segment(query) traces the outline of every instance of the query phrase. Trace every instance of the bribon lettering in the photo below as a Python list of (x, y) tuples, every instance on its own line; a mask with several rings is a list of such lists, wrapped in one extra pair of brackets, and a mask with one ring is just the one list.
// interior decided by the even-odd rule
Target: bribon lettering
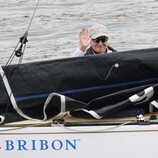
[(53, 140), (47, 140), (43, 139), (41, 140), (5, 140), (5, 150), (8, 151), (38, 151), (36, 150), (41, 151), (52, 150), (56, 151), (63, 150), (76, 150), (77, 148), (77, 141), (78, 143), (77, 139), (68, 140), (68, 139), (61, 140), (57, 139)]

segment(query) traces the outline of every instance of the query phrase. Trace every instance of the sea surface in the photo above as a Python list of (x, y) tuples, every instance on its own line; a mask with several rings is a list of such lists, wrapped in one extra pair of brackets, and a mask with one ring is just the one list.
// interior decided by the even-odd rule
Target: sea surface
[[(87, 0), (40, 0), (34, 18), (31, 20), (36, 5), (38, 1), (36, 0), (0, 0), (0, 64), (4, 66), (13, 52), (18, 42), (20, 37), (22, 37), (28, 28), (28, 41), (24, 53), (23, 62), (28, 62), (61, 58), (65, 58), (70, 57), (78, 45), (78, 40), (80, 29), (84, 26), (90, 27), (93, 23), (101, 23), (107, 26), (110, 36), (110, 45), (119, 51), (124, 51), (133, 49), (137, 49), (158, 47), (158, 0)], [(18, 58), (13, 62), (17, 62)]]

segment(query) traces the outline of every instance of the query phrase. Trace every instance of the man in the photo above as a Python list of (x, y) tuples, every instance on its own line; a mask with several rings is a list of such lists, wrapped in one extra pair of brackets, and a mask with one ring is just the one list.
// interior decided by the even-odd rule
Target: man
[(79, 35), (79, 46), (75, 51), (72, 56), (75, 57), (88, 55), (97, 54), (109, 53), (110, 52), (115, 52), (116, 50), (109, 46), (108, 42), (109, 36), (107, 29), (104, 25), (100, 24), (94, 24), (89, 30), (85, 27), (81, 29), (81, 31)]

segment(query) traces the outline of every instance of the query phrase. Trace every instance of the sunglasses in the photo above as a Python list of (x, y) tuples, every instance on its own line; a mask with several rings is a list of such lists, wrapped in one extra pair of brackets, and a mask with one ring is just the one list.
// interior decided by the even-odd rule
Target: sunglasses
[(108, 41), (108, 37), (104, 36), (100, 37), (99, 37), (95, 39), (92, 39), (94, 43), (99, 43), (100, 41), (103, 42), (103, 43)]

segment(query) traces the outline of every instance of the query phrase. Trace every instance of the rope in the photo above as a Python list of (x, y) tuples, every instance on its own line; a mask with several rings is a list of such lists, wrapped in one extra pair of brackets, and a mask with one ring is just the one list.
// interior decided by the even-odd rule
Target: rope
[[(63, 126), (63, 125), (59, 123), (56, 125), (60, 125), (58, 126), (60, 127), (73, 132), (83, 132), (87, 133), (87, 132), (91, 133), (94, 132), (92, 133), (99, 132), (103, 132), (116, 129), (123, 126), (128, 124), (132, 122), (133, 121), (129, 121), (124, 123), (123, 123), (119, 125), (110, 127), (109, 128), (105, 128), (96, 130), (84, 130), (74, 129), (73, 127), (73, 129), (69, 127)], [(32, 127), (42, 127), (40, 126), (51, 124), (47, 122), (42, 122), (40, 123), (27, 125), (23, 125), (19, 127), (11, 127), (7, 126), (9, 127), (6, 126), (7, 129), (0, 129), (0, 132), (4, 132), (16, 130), (21, 129)]]
[[(21, 64), (22, 62), (23, 57), (25, 48), (26, 46), (28, 32), (32, 23), (34, 17), (39, 4), (40, 0), (38, 0), (35, 7), (31, 18), (28, 26), (25, 33), (24, 32), (24, 36), (20, 38), (20, 40), (16, 46), (13, 52), (10, 57), (6, 63), (6, 66), (9, 66), (13, 60), (16, 54), (16, 56), (21, 58), (19, 58), (19, 63), (17, 64)], [(23, 44), (25, 45), (23, 49)], [(18, 53), (19, 56), (17, 56)], [(20, 47), (19, 45), (20, 43)]]
[(97, 132), (103, 132), (116, 129), (125, 125), (127, 125), (131, 123), (132, 123), (132, 121), (128, 121), (124, 123), (119, 124), (121, 125), (114, 126), (107, 128), (100, 129), (96, 130), (81, 130), (68, 127), (64, 126), (59, 123), (57, 123), (59, 126), (65, 128), (67, 130), (75, 132), (91, 132), (89, 133), (94, 132), (92, 133)]
[(38, 2), (36, 4), (32, 17), (29, 24), (27, 29), (26, 31), (27, 33), (30, 27), (34, 17), (39, 4), (40, 0), (38, 0)]

